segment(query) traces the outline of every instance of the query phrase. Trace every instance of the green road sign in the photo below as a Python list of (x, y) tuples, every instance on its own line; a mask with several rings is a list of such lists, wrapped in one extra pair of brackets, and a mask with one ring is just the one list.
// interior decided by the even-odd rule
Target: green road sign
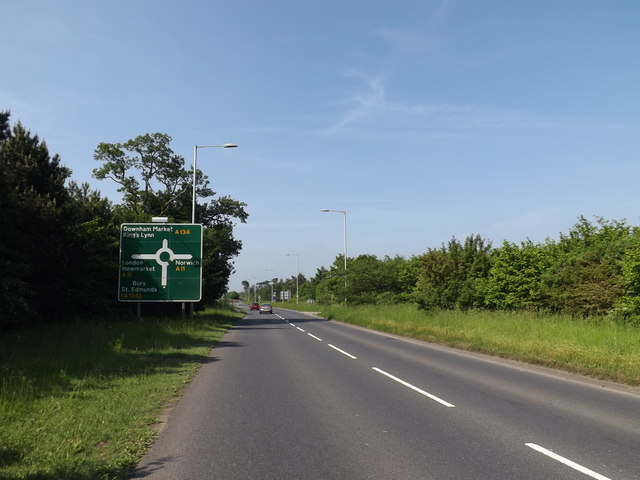
[(186, 302), (201, 300), (202, 268), (202, 224), (155, 224), (122, 224), (120, 239), (120, 269), (118, 295), (119, 300), (123, 302)]

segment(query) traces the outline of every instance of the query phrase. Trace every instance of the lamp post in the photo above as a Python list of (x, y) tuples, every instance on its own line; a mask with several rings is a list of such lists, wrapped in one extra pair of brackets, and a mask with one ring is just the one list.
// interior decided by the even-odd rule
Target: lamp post
[(238, 145), (230, 143), (228, 143), (221, 145), (194, 145), (193, 170), (193, 181), (192, 204), (192, 223), (195, 224), (196, 197), (196, 190), (197, 154), (199, 148), (236, 148)]
[(295, 256), (296, 260), (296, 304), (300, 303), (299, 302), (299, 279), (298, 258), (298, 254), (289, 253), (285, 253), (286, 256)]
[(344, 215), (344, 268), (345, 293), (345, 305), (347, 302), (346, 296), (347, 280), (347, 210), (341, 210), (321, 209), (320, 212), (331, 212), (340, 213)]
[[(274, 286), (273, 279), (269, 282), (271, 286), (271, 295), (270, 302), (273, 302), (274, 290)], [(265, 271), (269, 271), (272, 272), (272, 276), (274, 271), (271, 269), (265, 269)]]
[[(195, 225), (196, 198), (196, 190), (197, 168), (197, 154), (199, 148), (236, 148), (238, 145), (230, 143), (226, 143), (222, 145), (194, 145), (193, 170), (192, 200), (192, 214), (191, 223)], [(193, 317), (194, 307), (194, 302), (190, 302), (190, 313)], [(184, 310), (184, 302), (183, 304), (183, 312)]]

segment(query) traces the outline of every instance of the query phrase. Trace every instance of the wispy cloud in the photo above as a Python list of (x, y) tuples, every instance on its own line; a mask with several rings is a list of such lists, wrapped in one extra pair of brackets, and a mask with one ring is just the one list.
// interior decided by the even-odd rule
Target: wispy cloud
[(380, 76), (371, 76), (350, 67), (344, 74), (347, 77), (353, 77), (362, 80), (365, 86), (364, 90), (358, 92), (346, 101), (349, 105), (348, 109), (337, 123), (327, 129), (325, 133), (335, 133), (344, 127), (357, 121), (369, 117), (377, 112), (384, 110), (386, 105), (385, 96), (384, 77)]
[(578, 129), (583, 130), (598, 129), (617, 130), (626, 128), (623, 124), (606, 122), (600, 120), (567, 116), (561, 117), (490, 105), (443, 103), (406, 103), (389, 101), (386, 83), (389, 75), (370, 75), (354, 68), (350, 68), (345, 72), (346, 77), (358, 79), (362, 82), (358, 91), (340, 103), (347, 106), (337, 122), (319, 132), (325, 135), (334, 135), (340, 133), (349, 127), (378, 118), (384, 120), (385, 132), (396, 122), (406, 126), (406, 121), (410, 121), (413, 126), (428, 123), (431, 127), (435, 125), (445, 129), (449, 128), (464, 129), (520, 129), (524, 128), (543, 129)]

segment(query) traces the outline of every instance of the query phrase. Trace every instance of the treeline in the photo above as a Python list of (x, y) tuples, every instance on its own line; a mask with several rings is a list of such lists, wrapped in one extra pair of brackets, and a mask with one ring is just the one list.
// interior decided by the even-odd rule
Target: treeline
[(577, 223), (557, 240), (548, 239), (542, 243), (534, 243), (528, 240), (520, 243), (505, 241), (497, 248), (478, 235), (469, 236), (463, 241), (454, 238), (439, 248), (430, 248), (424, 254), (406, 259), (400, 256), (379, 258), (370, 254), (348, 259), (346, 277), (343, 256), (338, 256), (329, 268), (321, 267), (314, 277), (300, 285), (300, 296), (326, 304), (346, 302), (350, 304), (390, 304), (411, 302), (426, 310), (444, 309), (449, 310), (483, 309), (567, 314), (580, 317), (607, 316), (628, 323), (640, 324), (640, 228), (627, 225), (624, 221), (613, 221), (597, 218), (594, 223), (580, 216)]
[(481, 308), (504, 310), (524, 310), (567, 314), (584, 317), (609, 315), (632, 321), (640, 314), (638, 299), (640, 283), (640, 230), (621, 221), (609, 221), (598, 217), (596, 224), (580, 216), (579, 221), (565, 234), (560, 234), (559, 240), (546, 240), (543, 244), (525, 241), (518, 244), (506, 241), (498, 248), (493, 248), (478, 236), (468, 237), (463, 245), (454, 239), (439, 250), (430, 250), (419, 258), (419, 273), (415, 290), (415, 299), (422, 308), (458, 309)]
[[(175, 154), (169, 146), (171, 139), (167, 134), (145, 134), (123, 143), (99, 143), (93, 157), (101, 165), (93, 171), (96, 178), (109, 179), (117, 183), (123, 198), (121, 204), (114, 204), (86, 184), (79, 185), (71, 179), (71, 170), (63, 165), (59, 156), (49, 154), (46, 144), (19, 123), (10, 127), (10, 112), (0, 112), (0, 243), (0, 327), (41, 321), (54, 322), (68, 319), (89, 320), (132, 310), (131, 306), (117, 302), (119, 242), (120, 224), (150, 222), (152, 216), (166, 216), (174, 223), (191, 223), (192, 171), (183, 158)], [(197, 192), (199, 199), (196, 221), (205, 225), (203, 267), (203, 302), (213, 302), (225, 292), (229, 276), (233, 270), (232, 258), (239, 253), (242, 244), (232, 236), (233, 222), (246, 220), (245, 204), (224, 196), (205, 203), (202, 198), (215, 196), (206, 177), (198, 170)], [(158, 308), (167, 309), (176, 305), (161, 304)]]

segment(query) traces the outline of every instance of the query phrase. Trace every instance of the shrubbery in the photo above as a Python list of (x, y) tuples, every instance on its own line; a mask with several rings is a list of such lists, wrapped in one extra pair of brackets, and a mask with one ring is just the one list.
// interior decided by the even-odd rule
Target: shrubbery
[(379, 259), (369, 254), (348, 259), (347, 280), (345, 287), (343, 257), (339, 256), (330, 268), (318, 270), (318, 275), (310, 281), (316, 301), (323, 303), (339, 303), (346, 298), (349, 304), (385, 304), (414, 301), (423, 309), (459, 310), (480, 309), (560, 313), (583, 317), (592, 316), (607, 316), (626, 323), (640, 323), (640, 228), (627, 225), (625, 221), (610, 221), (600, 218), (594, 223), (581, 216), (567, 234), (561, 234), (559, 240), (548, 240), (537, 244), (527, 240), (518, 244), (506, 241), (497, 249), (478, 235), (467, 237), (463, 243), (454, 238), (438, 249), (428, 249), (424, 254), (407, 259), (400, 257)]

